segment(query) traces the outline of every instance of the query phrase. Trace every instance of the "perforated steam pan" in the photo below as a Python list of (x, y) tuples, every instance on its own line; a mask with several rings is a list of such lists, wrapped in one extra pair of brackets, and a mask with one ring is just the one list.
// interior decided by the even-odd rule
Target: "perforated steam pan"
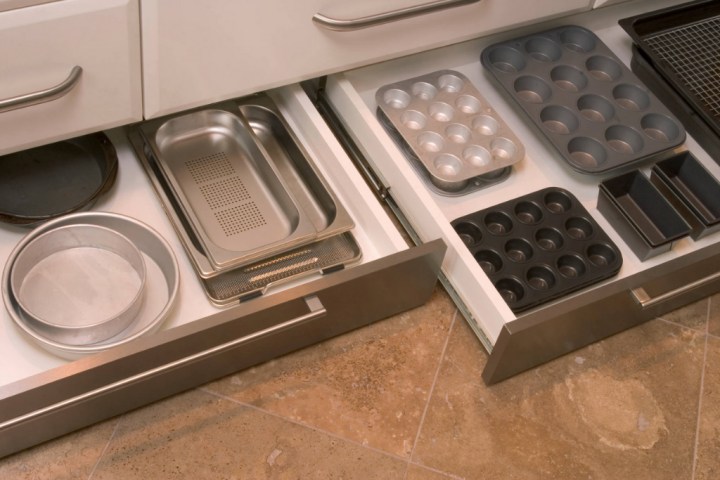
[(507, 176), (508, 167), (525, 157), (524, 146), (468, 79), (458, 71), (442, 70), (380, 87), (376, 93), (379, 117), (383, 125), (406, 152), (423, 165), (431, 183), (444, 192), (458, 192), (468, 188), (469, 183), (480, 186), (491, 183)]
[(257, 95), (234, 102), (229, 102), (141, 124), (139, 128), (145, 142), (144, 154), (151, 157), (157, 175), (162, 177), (177, 208), (184, 219), (183, 227), (189, 230), (204, 258), (196, 262), (201, 276), (205, 278), (350, 230), (354, 225), (352, 219), (312, 164), (312, 160), (295, 138), (271, 99), (265, 95)]
[(344, 268), (348, 264), (358, 261), (362, 256), (360, 248), (351, 233), (347, 232), (303, 246), (273, 257), (228, 271), (214, 277), (202, 280), (206, 295), (216, 306), (224, 306), (260, 295), (272, 286), (307, 275), (316, 274), (324, 274)]
[(621, 269), (622, 253), (573, 194), (561, 188), (549, 187), (456, 219), (451, 224), (511, 309), (518, 312), (534, 307), (615, 275)]
[(484, 49), (480, 58), (483, 65), (557, 149), (570, 166), (581, 173), (597, 174), (638, 162), (684, 143), (686, 134), (683, 126), (670, 112), (614, 54), (593, 32), (578, 26), (565, 26), (495, 44)]

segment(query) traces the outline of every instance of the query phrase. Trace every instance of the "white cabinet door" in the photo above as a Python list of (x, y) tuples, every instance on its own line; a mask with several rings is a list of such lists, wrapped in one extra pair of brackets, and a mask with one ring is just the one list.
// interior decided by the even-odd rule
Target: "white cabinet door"
[(316, 14), (343, 20), (362, 18), (424, 5), (423, 0), (368, 0), (361, 2), (346, 0), (269, 0), (262, 2), (226, 0), (141, 0), (142, 17), (145, 118), (149, 118), (200, 105), (400, 56), (484, 35), (513, 25), (537, 22), (541, 19), (590, 8), (590, 0), (554, 0), (532, 1), (482, 0), (374, 26), (350, 31), (333, 31), (312, 20)]
[[(66, 0), (7, 11), (0, 14), (0, 155), (51, 142), (136, 121), (142, 119), (142, 101), (140, 65), (139, 8), (137, 0)], [(75, 65), (83, 68), (74, 85), (72, 79), (65, 95), (46, 102), (28, 106), (11, 100), (60, 85), (67, 79)]]

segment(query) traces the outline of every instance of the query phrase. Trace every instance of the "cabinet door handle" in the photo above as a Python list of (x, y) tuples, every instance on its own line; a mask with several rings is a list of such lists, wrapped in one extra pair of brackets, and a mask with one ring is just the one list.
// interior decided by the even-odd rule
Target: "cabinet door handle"
[(477, 3), (483, 0), (438, 0), (432, 2), (362, 17), (351, 19), (337, 19), (329, 17), (320, 13), (316, 13), (312, 18), (313, 22), (327, 29), (337, 31), (348, 31), (371, 27), (385, 23), (392, 22), (437, 11)]
[(678, 288), (659, 295), (655, 297), (651, 297), (642, 287), (636, 288), (631, 290), (631, 294), (636, 302), (639, 304), (642, 309), (650, 308), (660, 303), (701, 287), (720, 279), (720, 272), (715, 273), (684, 285)]
[(82, 67), (78, 66), (74, 66), (71, 70), (67, 78), (60, 83), (56, 85), (46, 89), (5, 99), (0, 100), (0, 113), (27, 107), (56, 99), (63, 96), (76, 86), (82, 73)]
[(316, 295), (311, 295), (304, 298), (309, 311), (305, 314), (213, 347), (148, 370), (89, 391), (62, 401), (0, 423), (0, 430), (5, 429), (40, 416), (55, 412), (74, 404), (100, 396), (109, 392), (150, 378), (158, 374), (238, 346), (287, 328), (295, 326), (321, 317), (327, 314), (327, 310)]

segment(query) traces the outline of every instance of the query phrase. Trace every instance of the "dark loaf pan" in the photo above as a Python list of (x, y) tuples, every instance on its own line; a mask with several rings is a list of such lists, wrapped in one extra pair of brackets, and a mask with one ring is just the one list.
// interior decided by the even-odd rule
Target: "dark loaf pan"
[(651, 170), (650, 180), (678, 211), (691, 227), (691, 238), (697, 239), (720, 230), (720, 183), (690, 152), (687, 151), (657, 163)]
[(690, 227), (670, 203), (640, 171), (635, 170), (600, 182), (597, 208), (613, 226), (641, 261), (670, 250), (674, 242), (690, 233)]

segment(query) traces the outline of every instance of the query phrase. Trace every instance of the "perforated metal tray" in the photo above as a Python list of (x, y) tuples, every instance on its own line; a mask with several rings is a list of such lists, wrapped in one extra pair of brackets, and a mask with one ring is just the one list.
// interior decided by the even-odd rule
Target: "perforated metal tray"
[(257, 95), (235, 102), (228, 102), (141, 124), (139, 128), (145, 143), (145, 152), (155, 167), (154, 174), (162, 177), (191, 237), (203, 258), (195, 262), (201, 276), (207, 278), (349, 230), (353, 227), (353, 221), (312, 164), (311, 159), (295, 139), (271, 100), (266, 95)]

